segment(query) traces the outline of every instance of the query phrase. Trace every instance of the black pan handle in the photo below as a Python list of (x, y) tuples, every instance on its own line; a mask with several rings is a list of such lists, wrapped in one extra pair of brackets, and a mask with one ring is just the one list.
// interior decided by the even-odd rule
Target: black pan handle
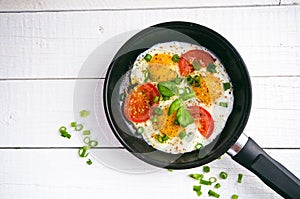
[(233, 160), (234, 160), (254, 173), (267, 185), (283, 197), (286, 198), (296, 199), (300, 199), (300, 180), (286, 168), (272, 158), (257, 144), (249, 137), (249, 138), (242, 134), (241, 139), (239, 138), (238, 142), (229, 149), (228, 154), (231, 155)]

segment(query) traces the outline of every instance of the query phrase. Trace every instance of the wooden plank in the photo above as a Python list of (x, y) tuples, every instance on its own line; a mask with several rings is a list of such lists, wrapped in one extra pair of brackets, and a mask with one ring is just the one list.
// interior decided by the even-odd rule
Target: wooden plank
[[(251, 75), (258, 76), (300, 75), (300, 71), (297, 66), (300, 61), (299, 51), (300, 47), (299, 29), (300, 25), (300, 6), (281, 6), (279, 7), (256, 7), (196, 9), (179, 9), (111, 11), (101, 11), (41, 13), (0, 13), (0, 79), (31, 78), (64, 78), (89, 77), (104, 77), (106, 69), (115, 53), (124, 42), (137, 31), (154, 24), (166, 21), (182, 20), (194, 22), (204, 25), (217, 31), (230, 41), (237, 49), (245, 60)], [(83, 63), (88, 63), (93, 55), (100, 56), (87, 66)], [(123, 21), (115, 26), (111, 21)]]
[(106, 0), (102, 1), (92, 0), (87, 1), (71, 0), (66, 0), (62, 2), (58, 0), (33, 0), (29, 2), (22, 0), (2, 0), (0, 3), (0, 11), (10, 12), (39, 11), (46, 11), (69, 10), (92, 10), (99, 9), (103, 10), (118, 9), (150, 9), (173, 8), (185, 8), (202, 7), (243, 6), (262, 6), (279, 5), (279, 0), (257, 0), (253, 1), (247, 0), (242, 1), (234, 0), (228, 1), (217, 0), (213, 1), (205, 0), (200, 1), (194, 0), (187, 1), (179, 0), (175, 0), (171, 2), (167, 1), (154, 0), (150, 1), (144, 0), (137, 1), (123, 0), (116, 0), (112, 1)]
[[(77, 150), (2, 150), (0, 152), (1, 171), (0, 169), (0, 188), (1, 198), (6, 199), (14, 199), (21, 198), (25, 199), (38, 198), (90, 198), (94, 197), (105, 198), (166, 198), (197, 198), (196, 194), (192, 191), (192, 187), (199, 183), (186, 176), (191, 173), (202, 173), (202, 167), (192, 169), (169, 172), (166, 170), (156, 170), (150, 173), (144, 173), (137, 175), (133, 173), (137, 168), (136, 163), (132, 162), (131, 169), (122, 172), (110, 169), (96, 161), (92, 157), (93, 163), (91, 166), (85, 164), (86, 159), (80, 159), (77, 155)], [(233, 193), (238, 194), (240, 198), (280, 198), (276, 193), (265, 185), (254, 175), (236, 163), (229, 156), (224, 155), (221, 160), (217, 160), (209, 164), (211, 168), (211, 172), (205, 175), (207, 178), (211, 176), (218, 176), (219, 172), (224, 171), (228, 172), (229, 178), (225, 181), (221, 180), (217, 177), (222, 187), (216, 191), (221, 194), (221, 198), (230, 198)], [(297, 176), (300, 177), (300, 171), (298, 163), (294, 158), (300, 156), (300, 150), (266, 150), (277, 159)], [(238, 173), (244, 174), (242, 184), (236, 183)], [(202, 186), (203, 197), (207, 196), (207, 191), (211, 186)], [(108, 154), (113, 155), (109, 149)], [(123, 158), (120, 162), (127, 161)], [(121, 158), (117, 156), (116, 159)]]
[(299, 5), (300, 3), (300, 1), (298, 0), (281, 0), (280, 3), (280, 5)]
[[(99, 140), (101, 146), (120, 146), (119, 142), (115, 139), (111, 132), (110, 128), (106, 121), (102, 103), (102, 97), (103, 80), (45, 80), (1, 81), (0, 88), (0, 104), (5, 105), (0, 107), (0, 125), (2, 137), (6, 139), (0, 139), (0, 147), (69, 147), (73, 146), (77, 147), (83, 145), (77, 137), (77, 133), (73, 133), (74, 139), (69, 140), (61, 138), (57, 130), (62, 125), (69, 125), (71, 121), (75, 120), (83, 123), (86, 129), (90, 129), (93, 136)], [(246, 126), (245, 133), (255, 139), (264, 147), (299, 147), (300, 139), (299, 135), (300, 123), (300, 106), (297, 99), (300, 98), (300, 77), (272, 77), (268, 78), (252, 77), (253, 87), (253, 107), (248, 125)], [(79, 111), (84, 109), (89, 110), (92, 114), (87, 118), (79, 118)]]

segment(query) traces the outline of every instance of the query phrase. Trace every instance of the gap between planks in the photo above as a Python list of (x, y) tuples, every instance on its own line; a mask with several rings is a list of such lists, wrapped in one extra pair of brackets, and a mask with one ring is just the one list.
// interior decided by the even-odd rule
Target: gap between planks
[(170, 10), (187, 9), (185, 10), (194, 9), (200, 9), (204, 8), (209, 9), (215, 9), (222, 8), (226, 9), (231, 8), (247, 8), (268, 7), (281, 7), (294, 6), (298, 6), (298, 4), (291, 3), (289, 4), (281, 4), (280, 2), (277, 4), (272, 4), (252, 5), (229, 5), (209, 6), (205, 6), (185, 7), (163, 7), (143, 8), (106, 8), (86, 9), (66, 9), (46, 10), (33, 10), (13, 11), (0, 11), (0, 15), (2, 13), (8, 14), (25, 13), (48, 13), (69, 12), (92, 12), (111, 11), (138, 11), (159, 10)]

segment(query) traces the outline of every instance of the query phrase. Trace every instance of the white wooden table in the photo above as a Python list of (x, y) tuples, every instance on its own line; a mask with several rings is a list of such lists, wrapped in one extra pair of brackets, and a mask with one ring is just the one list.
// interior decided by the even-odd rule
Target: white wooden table
[[(73, 132), (70, 140), (59, 137), (58, 128), (62, 125), (67, 125), (78, 117), (78, 110), (96, 108), (92, 104), (81, 102), (74, 104), (77, 99), (73, 96), (79, 81), (98, 88), (101, 93), (107, 65), (115, 52), (130, 36), (137, 31), (152, 25), (167, 21), (189, 21), (201, 24), (217, 31), (231, 42), (241, 54), (251, 75), (253, 87), (253, 108), (245, 132), (259, 144), (272, 156), (293, 172), (296, 176), (300, 177), (300, 11), (300, 0), (213, 1), (165, 1), (153, 0), (131, 1), (127, 0), (103, 1), (93, 0), (89, 1), (69, 0), (62, 1), (30, 0), (0, 0), (0, 136), (0, 199), (70, 198), (74, 199), (78, 198), (198, 198), (191, 188), (196, 182), (186, 176), (191, 173), (202, 173), (202, 168), (169, 172), (165, 170), (158, 170), (148, 173), (134, 174), (140, 165), (133, 164), (126, 167), (127, 172), (116, 171), (97, 161), (101, 156), (119, 159), (115, 163), (122, 167), (122, 161), (127, 162), (132, 158), (113, 137), (108, 146), (101, 139), (99, 147), (93, 151), (94, 156), (89, 156), (94, 163), (88, 167), (85, 159), (79, 158), (77, 151), (83, 144), (80, 136)], [(221, 160), (217, 160), (209, 164), (214, 175), (223, 170), (228, 172), (229, 178), (218, 191), (222, 198), (230, 198), (233, 193), (238, 194), (242, 198), (281, 198), (277, 194), (265, 185), (254, 175), (224, 155)], [(85, 62), (93, 52), (99, 55), (99, 67), (85, 69), (94, 64)], [(103, 116), (100, 125), (100, 131), (112, 134)], [(99, 126), (89, 126), (88, 121), (83, 121), (92, 132), (95, 137)], [(244, 173), (243, 184), (236, 184), (237, 173)], [(88, 99), (93, 99), (93, 91), (83, 95)], [(204, 193), (201, 198), (206, 198), (208, 193)]]

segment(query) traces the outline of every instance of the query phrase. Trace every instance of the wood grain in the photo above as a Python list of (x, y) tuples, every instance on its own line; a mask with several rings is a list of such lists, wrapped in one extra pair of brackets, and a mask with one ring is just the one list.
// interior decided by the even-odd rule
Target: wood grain
[(262, 6), (279, 5), (280, 1), (278, 0), (257, 0), (253, 1), (247, 0), (240, 1), (236, 0), (227, 1), (217, 0), (213, 1), (205, 0), (200, 1), (194, 0), (187, 1), (179, 0), (175, 0), (171, 3), (167, 1), (153, 0), (149, 1), (145, 0), (136, 1), (124, 0), (116, 0), (112, 1), (106, 0), (102, 1), (92, 0), (85, 1), (73, 0), (66, 0), (62, 2), (58, 0), (53, 0), (49, 1), (45, 0), (30, 0), (32, 1), (16, 0), (11, 1), (9, 0), (1, 0), (0, 3), (1, 7), (1, 11), (9, 12), (28, 11), (32, 12), (43, 11), (63, 11), (86, 10), (106, 10), (129, 9), (160, 9), (165, 8), (171, 9), (178, 8), (213, 7), (243, 6)]
[[(166, 170), (158, 170), (154, 172), (135, 175), (130, 172), (128, 167), (128, 173), (118, 172), (99, 163), (92, 158), (93, 163), (90, 167), (85, 163), (86, 159), (80, 159), (77, 155), (77, 150), (33, 150), (0, 150), (1, 173), (0, 186), (1, 198), (6, 199), (17, 199), (21, 195), (23, 199), (40, 198), (75, 198), (73, 199), (95, 197), (106, 198), (166, 198), (197, 198), (196, 194), (192, 191), (192, 187), (198, 183), (186, 176), (191, 173), (202, 173), (202, 167), (192, 169), (169, 172)], [(238, 194), (240, 198), (256, 198), (260, 199), (271, 198), (280, 198), (276, 193), (266, 186), (256, 177), (251, 173), (233, 161), (227, 155), (223, 155), (221, 160), (217, 160), (209, 164), (212, 171), (204, 176), (216, 176), (221, 184), (221, 189), (215, 190), (221, 194), (222, 198), (230, 198), (233, 193)], [(299, 177), (300, 173), (299, 166), (293, 159), (300, 156), (299, 150), (267, 150), (274, 158), (279, 158), (282, 163)], [(220, 171), (227, 171), (230, 177), (225, 181), (221, 180), (217, 177)], [(238, 173), (244, 174), (242, 184), (236, 183)], [(206, 198), (208, 187), (202, 186), (203, 198)], [(131, 170), (139, 169), (132, 165)]]
[[(0, 88), (0, 104), (8, 104), (0, 108), (0, 125), (2, 137), (6, 139), (0, 139), (0, 146), (5, 147), (30, 147), (34, 146), (38, 147), (42, 146), (45, 147), (80, 146), (83, 144), (77, 138), (69, 140), (60, 138), (57, 129), (62, 125), (69, 125), (74, 120), (83, 122), (86, 128), (90, 129), (99, 140), (101, 146), (120, 146), (119, 142), (115, 140), (106, 121), (104, 112), (103, 105), (96, 103), (102, 103), (101, 97), (103, 84), (103, 80), (80, 80), (18, 80), (13, 81), (11, 80), (1, 81)], [(300, 98), (300, 77), (271, 77), (267, 78), (257, 77), (252, 78), (253, 86), (253, 107), (248, 124), (244, 132), (255, 139), (264, 147), (284, 148), (289, 147), (298, 148), (300, 141), (299, 133), (300, 125), (300, 106), (297, 99)], [(78, 116), (80, 111), (84, 109), (89, 110), (93, 113), (88, 119), (84, 120)], [(109, 135), (109, 143), (105, 142), (102, 134)], [(77, 137), (75, 133), (73, 137)]]
[[(4, 13), (0, 14), (0, 79), (53, 78), (70, 78), (85, 77), (92, 78), (104, 77), (105, 71), (115, 53), (128, 38), (138, 31), (151, 25), (167, 21), (181, 20), (199, 23), (213, 29), (221, 34), (235, 46), (242, 56), (252, 76), (275, 76), (300, 75), (300, 70), (298, 69), (300, 45), (299, 29), (300, 25), (300, 6), (284, 6), (282, 7), (256, 7), (196, 9), (154, 10), (100, 11), (46, 13), (22, 13), (14, 14)], [(93, 53), (99, 55), (97, 68), (88, 69), (85, 74), (80, 74), (83, 64)], [(112, 22), (114, 21), (123, 21), (116, 26)]]

